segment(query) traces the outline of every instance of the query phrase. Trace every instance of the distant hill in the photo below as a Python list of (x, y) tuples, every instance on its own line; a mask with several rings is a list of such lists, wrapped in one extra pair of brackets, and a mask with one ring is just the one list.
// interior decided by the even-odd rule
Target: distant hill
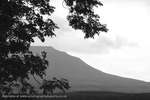
[(47, 52), (47, 58), (49, 61), (49, 67), (47, 70), (47, 77), (49, 78), (53, 77), (64, 78), (68, 79), (71, 83), (72, 89), (71, 87), (71, 91), (108, 91), (117, 92), (136, 93), (143, 93), (150, 92), (150, 83), (145, 82), (133, 79), (125, 78), (109, 74), (105, 73), (94, 68), (90, 66), (84, 62), (79, 58), (72, 56), (64, 52), (60, 51), (57, 50), (51, 47), (45, 47), (35, 46), (30, 49), (34, 52), (39, 53), (44, 50), (45, 51)]

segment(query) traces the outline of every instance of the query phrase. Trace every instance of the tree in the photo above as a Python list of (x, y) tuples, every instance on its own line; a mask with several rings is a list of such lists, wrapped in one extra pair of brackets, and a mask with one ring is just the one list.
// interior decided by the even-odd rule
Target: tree
[[(51, 5), (50, 4), (50, 0), (0, 0), (0, 86), (5, 86), (6, 83), (10, 83), (15, 84), (16, 82), (20, 82), (23, 86), (24, 85), (24, 81), (28, 81), (29, 79), (29, 75), (33, 75), (32, 76), (36, 75), (40, 77), (42, 79), (45, 74), (45, 69), (46, 69), (48, 65), (48, 61), (46, 59), (46, 53), (43, 52), (41, 55), (34, 55), (29, 49), (30, 45), (34, 42), (34, 37), (38, 37), (44, 43), (46, 35), (47, 36), (55, 36), (54, 30), (59, 28), (58, 27), (53, 21), (51, 18), (51, 14), (53, 13), (55, 8)], [(100, 1), (96, 0), (64, 0), (65, 3), (69, 10), (69, 13), (67, 17), (70, 26), (75, 29), (79, 29), (83, 31), (85, 34), (85, 38), (94, 38), (95, 33), (96, 34), (100, 35), (98, 34), (102, 31), (107, 32), (107, 30), (106, 26), (100, 23), (99, 20), (99, 15), (95, 14), (94, 11), (94, 7), (102, 6), (103, 5)], [(49, 17), (44, 17), (44, 16), (48, 16)], [(7, 90), (9, 89), (5, 89), (3, 90)]]
[(40, 89), (43, 89), (43, 94), (46, 95), (50, 93), (52, 96), (54, 91), (54, 90), (58, 88), (59, 89), (64, 93), (62, 94), (65, 94), (65, 90), (67, 90), (71, 88), (71, 87), (68, 80), (63, 78), (59, 79), (58, 79), (55, 77), (54, 76), (52, 80), (48, 80), (44, 79), (42, 85), (41, 83)]

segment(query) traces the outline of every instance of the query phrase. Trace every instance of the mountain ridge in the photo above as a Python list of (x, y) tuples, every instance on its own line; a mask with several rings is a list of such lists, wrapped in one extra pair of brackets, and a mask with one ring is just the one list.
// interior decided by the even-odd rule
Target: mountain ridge
[(47, 58), (50, 64), (49, 68), (47, 70), (47, 78), (55, 77), (66, 78), (71, 81), (72, 89), (70, 90), (75, 91), (98, 91), (108, 91), (121, 92), (125, 92), (129, 93), (129, 92), (133, 93), (137, 93), (150, 92), (150, 83), (139, 80), (134, 79), (126, 78), (120, 76), (109, 74), (106, 73), (96, 69), (87, 64), (79, 58), (72, 56), (67, 53), (63, 51), (59, 51), (51, 47), (46, 46), (46, 47), (35, 46), (30, 49), (34, 52), (40, 53), (40, 51), (44, 51), (43, 50), (47, 52)]

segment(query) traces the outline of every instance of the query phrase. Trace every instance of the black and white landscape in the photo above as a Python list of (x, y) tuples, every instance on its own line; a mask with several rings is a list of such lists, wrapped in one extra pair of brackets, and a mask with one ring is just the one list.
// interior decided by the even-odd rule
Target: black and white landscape
[[(36, 97), (43, 96), (40, 100), (58, 100), (56, 99), (63, 100), (150, 100), (150, 44), (150, 18), (150, 0), (72, 0), (0, 0), (0, 98), (6, 98), (13, 95), (15, 98), (22, 99), (20, 96)], [(45, 97), (49, 95), (49, 98)]]
[(145, 100), (149, 100), (150, 96), (150, 83), (138, 80), (117, 76), (111, 74), (105, 73), (99, 70), (98, 70), (87, 64), (79, 58), (70, 55), (63, 51), (61, 51), (57, 50), (52, 47), (51, 47), (32, 46), (31, 49), (34, 53), (39, 53), (43, 50), (47, 52), (47, 58), (49, 62), (49, 66), (47, 70), (47, 78), (50, 79), (53, 77), (61, 78), (65, 78), (69, 80), (71, 84), (71, 88), (67, 91), (69, 100), (74, 100), (79, 99), (79, 100), (83, 98), (87, 100), (94, 100), (92, 99), (99, 100), (99, 99), (106, 100), (112, 100), (116, 99), (123, 100), (141, 100), (139, 99)]
[(70, 91), (103, 91), (112, 92), (131, 93), (149, 93), (150, 91), (150, 83), (138, 80), (126, 78), (121, 77), (105, 73), (99, 70), (98, 70), (87, 64), (79, 58), (72, 56), (62, 51), (59, 51), (55, 49), (52, 47), (47, 47), (33, 46), (35, 47), (31, 47), (31, 50), (36, 53), (39, 53), (44, 50), (45, 51), (47, 52), (47, 58), (49, 62), (49, 66), (47, 70), (47, 78), (57, 77), (60, 78), (64, 78), (68, 79), (71, 83), (71, 87)]

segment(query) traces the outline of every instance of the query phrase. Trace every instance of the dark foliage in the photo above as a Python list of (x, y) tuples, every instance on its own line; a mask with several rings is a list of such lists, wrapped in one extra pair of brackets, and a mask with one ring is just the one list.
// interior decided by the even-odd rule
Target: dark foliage
[(48, 94), (54, 95), (53, 94), (54, 90), (58, 88), (59, 89), (64, 93), (62, 94), (65, 94), (65, 90), (67, 90), (71, 88), (71, 87), (68, 80), (63, 78), (62, 79), (58, 79), (54, 77), (52, 80), (43, 80), (43, 83), (40, 87), (40, 89), (43, 89), (43, 94), (47, 95)]
[[(51, 18), (51, 14), (53, 13), (55, 8), (51, 5), (50, 4), (50, 0), (0, 0), (0, 87), (1, 93), (4, 93), (9, 94), (11, 91), (13, 86), (17, 86), (16, 82), (19, 82), (22, 86), (22, 90), (21, 88), (22, 93), (25, 93), (28, 89), (33, 92), (35, 91), (33, 89), (34, 87), (28, 83), (29, 77), (29, 75), (35, 75), (41, 77), (39, 78), (43, 78), (45, 74), (45, 69), (46, 69), (48, 65), (48, 61), (46, 59), (46, 53), (44, 52), (41, 53), (41, 56), (35, 55), (30, 51), (29, 52), (29, 48), (32, 42), (34, 42), (34, 37), (38, 37), (43, 43), (45, 40), (45, 36), (55, 36), (54, 30), (58, 28), (58, 27), (53, 21)], [(94, 13), (94, 7), (100, 6), (103, 4), (97, 0), (64, 0), (70, 11), (68, 17), (67, 17), (70, 24), (68, 24), (74, 28), (74, 29), (78, 29), (82, 30), (85, 34), (85, 38), (94, 37), (95, 34), (100, 34), (98, 33), (102, 31), (106, 32), (107, 30), (106, 26), (101, 24), (99, 21), (99, 17), (98, 15)], [(44, 16), (48, 16), (49, 17), (44, 17)], [(64, 88), (66, 88), (65, 85)], [(65, 84), (60, 84), (63, 85)]]
[[(21, 92), (19, 93), (24, 93), (28, 90), (33, 92), (33, 87), (32, 85), (28, 83), (29, 77), (31, 75), (36, 75), (40, 77), (40, 79), (41, 77), (42, 79), (45, 74), (45, 69), (46, 69), (48, 65), (48, 61), (42, 56), (43, 57), (33, 55), (31, 51), (30, 53), (18, 54), (10, 54), (9, 57), (8, 57), (2, 62), (1, 63), (1, 67), (0, 78), (2, 91), (3, 89), (2, 93), (4, 92), (5, 94), (6, 90), (4, 87), (9, 86), (10, 91), (12, 87), (12, 86), (6, 84), (10, 84), (10, 82), (13, 86), (17, 86), (17, 85), (16, 81), (17, 82), (22, 85), (21, 88)], [(6, 94), (8, 94), (7, 92)]]
[(103, 4), (98, 0), (65, 0), (66, 4), (69, 8), (69, 14), (67, 18), (69, 22), (69, 25), (73, 27), (74, 29), (78, 29), (82, 30), (85, 34), (85, 38), (94, 38), (95, 33), (96, 34), (99, 35), (100, 31), (106, 32), (109, 30), (106, 27), (106, 25), (104, 25), (99, 22), (99, 17), (100, 19), (99, 15), (95, 14), (94, 11), (94, 7), (102, 6)]

